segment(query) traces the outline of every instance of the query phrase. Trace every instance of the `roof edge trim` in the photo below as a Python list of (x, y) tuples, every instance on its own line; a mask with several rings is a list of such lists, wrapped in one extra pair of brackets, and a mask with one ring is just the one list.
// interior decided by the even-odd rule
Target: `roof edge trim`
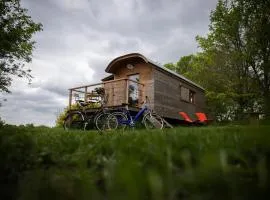
[(122, 60), (124, 60), (130, 58), (137, 58), (135, 57), (143, 59), (146, 63), (148, 63), (148, 59), (144, 56), (142, 54), (136, 53), (130, 53), (132, 54), (127, 54), (116, 58), (110, 62), (105, 70), (105, 72), (110, 73), (111, 69), (112, 66), (116, 63)]

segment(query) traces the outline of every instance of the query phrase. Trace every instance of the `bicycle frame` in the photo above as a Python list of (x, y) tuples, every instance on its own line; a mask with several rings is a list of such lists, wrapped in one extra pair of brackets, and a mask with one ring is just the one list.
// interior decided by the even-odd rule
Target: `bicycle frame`
[(147, 106), (146, 105), (141, 109), (140, 110), (137, 114), (136, 114), (134, 118), (130, 115), (130, 113), (128, 109), (124, 109), (124, 112), (127, 116), (128, 120), (119, 121), (119, 123), (125, 125), (134, 126), (135, 124), (144, 113), (148, 110), (149, 110)]

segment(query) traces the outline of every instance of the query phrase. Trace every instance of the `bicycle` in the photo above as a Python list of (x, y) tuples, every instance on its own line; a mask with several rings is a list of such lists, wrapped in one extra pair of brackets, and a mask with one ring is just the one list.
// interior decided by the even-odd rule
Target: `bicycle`
[[(74, 96), (78, 98), (75, 101), (79, 108), (79, 110), (71, 111), (70, 110), (68, 114), (64, 120), (64, 129), (68, 131), (74, 129), (87, 130), (88, 126), (92, 122), (93, 122), (96, 128), (100, 131), (114, 130), (117, 129), (118, 123), (116, 117), (115, 117), (110, 113), (108, 109), (104, 108), (105, 100), (103, 99), (99, 101), (94, 101), (86, 102), (84, 101), (79, 99), (78, 96)], [(90, 105), (100, 104), (102, 106), (91, 115), (87, 115), (86, 108)]]
[[(143, 115), (142, 123), (144, 124), (144, 125), (146, 129), (151, 129), (155, 128), (158, 129), (162, 129), (164, 125), (164, 123), (163, 118), (150, 109), (146, 102), (147, 100), (147, 96), (145, 102), (143, 102), (143, 105), (139, 112), (134, 116), (136, 117), (131, 116), (130, 111), (126, 108), (122, 108), (121, 111), (111, 113), (117, 118), (118, 126), (119, 127), (120, 127), (123, 129), (125, 129), (127, 125), (128, 126), (132, 128), (134, 128), (136, 124)], [(123, 106), (127, 106), (129, 104), (123, 104)]]

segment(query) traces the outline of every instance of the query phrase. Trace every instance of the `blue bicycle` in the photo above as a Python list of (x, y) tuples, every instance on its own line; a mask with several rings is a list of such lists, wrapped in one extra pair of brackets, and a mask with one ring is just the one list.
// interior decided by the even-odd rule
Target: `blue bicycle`
[(128, 126), (132, 128), (134, 128), (136, 124), (141, 118), (143, 115), (142, 122), (146, 128), (147, 129), (162, 129), (164, 124), (163, 118), (157, 114), (152, 111), (144, 101), (142, 108), (134, 117), (130, 114), (130, 112), (127, 108), (123, 108), (119, 111), (114, 112), (112, 113), (117, 119), (118, 123), (118, 127), (124, 129)]

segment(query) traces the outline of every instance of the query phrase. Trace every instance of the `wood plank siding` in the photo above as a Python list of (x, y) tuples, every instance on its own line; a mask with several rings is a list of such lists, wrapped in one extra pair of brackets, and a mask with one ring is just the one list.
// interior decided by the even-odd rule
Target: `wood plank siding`
[[(154, 79), (154, 110), (162, 116), (170, 118), (179, 119), (178, 111), (183, 111), (189, 113), (193, 113), (206, 110), (205, 109), (204, 91), (192, 85), (187, 83), (179, 78), (175, 77), (172, 75), (160, 70), (156, 68), (153, 73)], [(195, 98), (194, 103), (187, 102), (181, 98), (181, 87), (184, 87), (194, 92), (195, 92)]]

